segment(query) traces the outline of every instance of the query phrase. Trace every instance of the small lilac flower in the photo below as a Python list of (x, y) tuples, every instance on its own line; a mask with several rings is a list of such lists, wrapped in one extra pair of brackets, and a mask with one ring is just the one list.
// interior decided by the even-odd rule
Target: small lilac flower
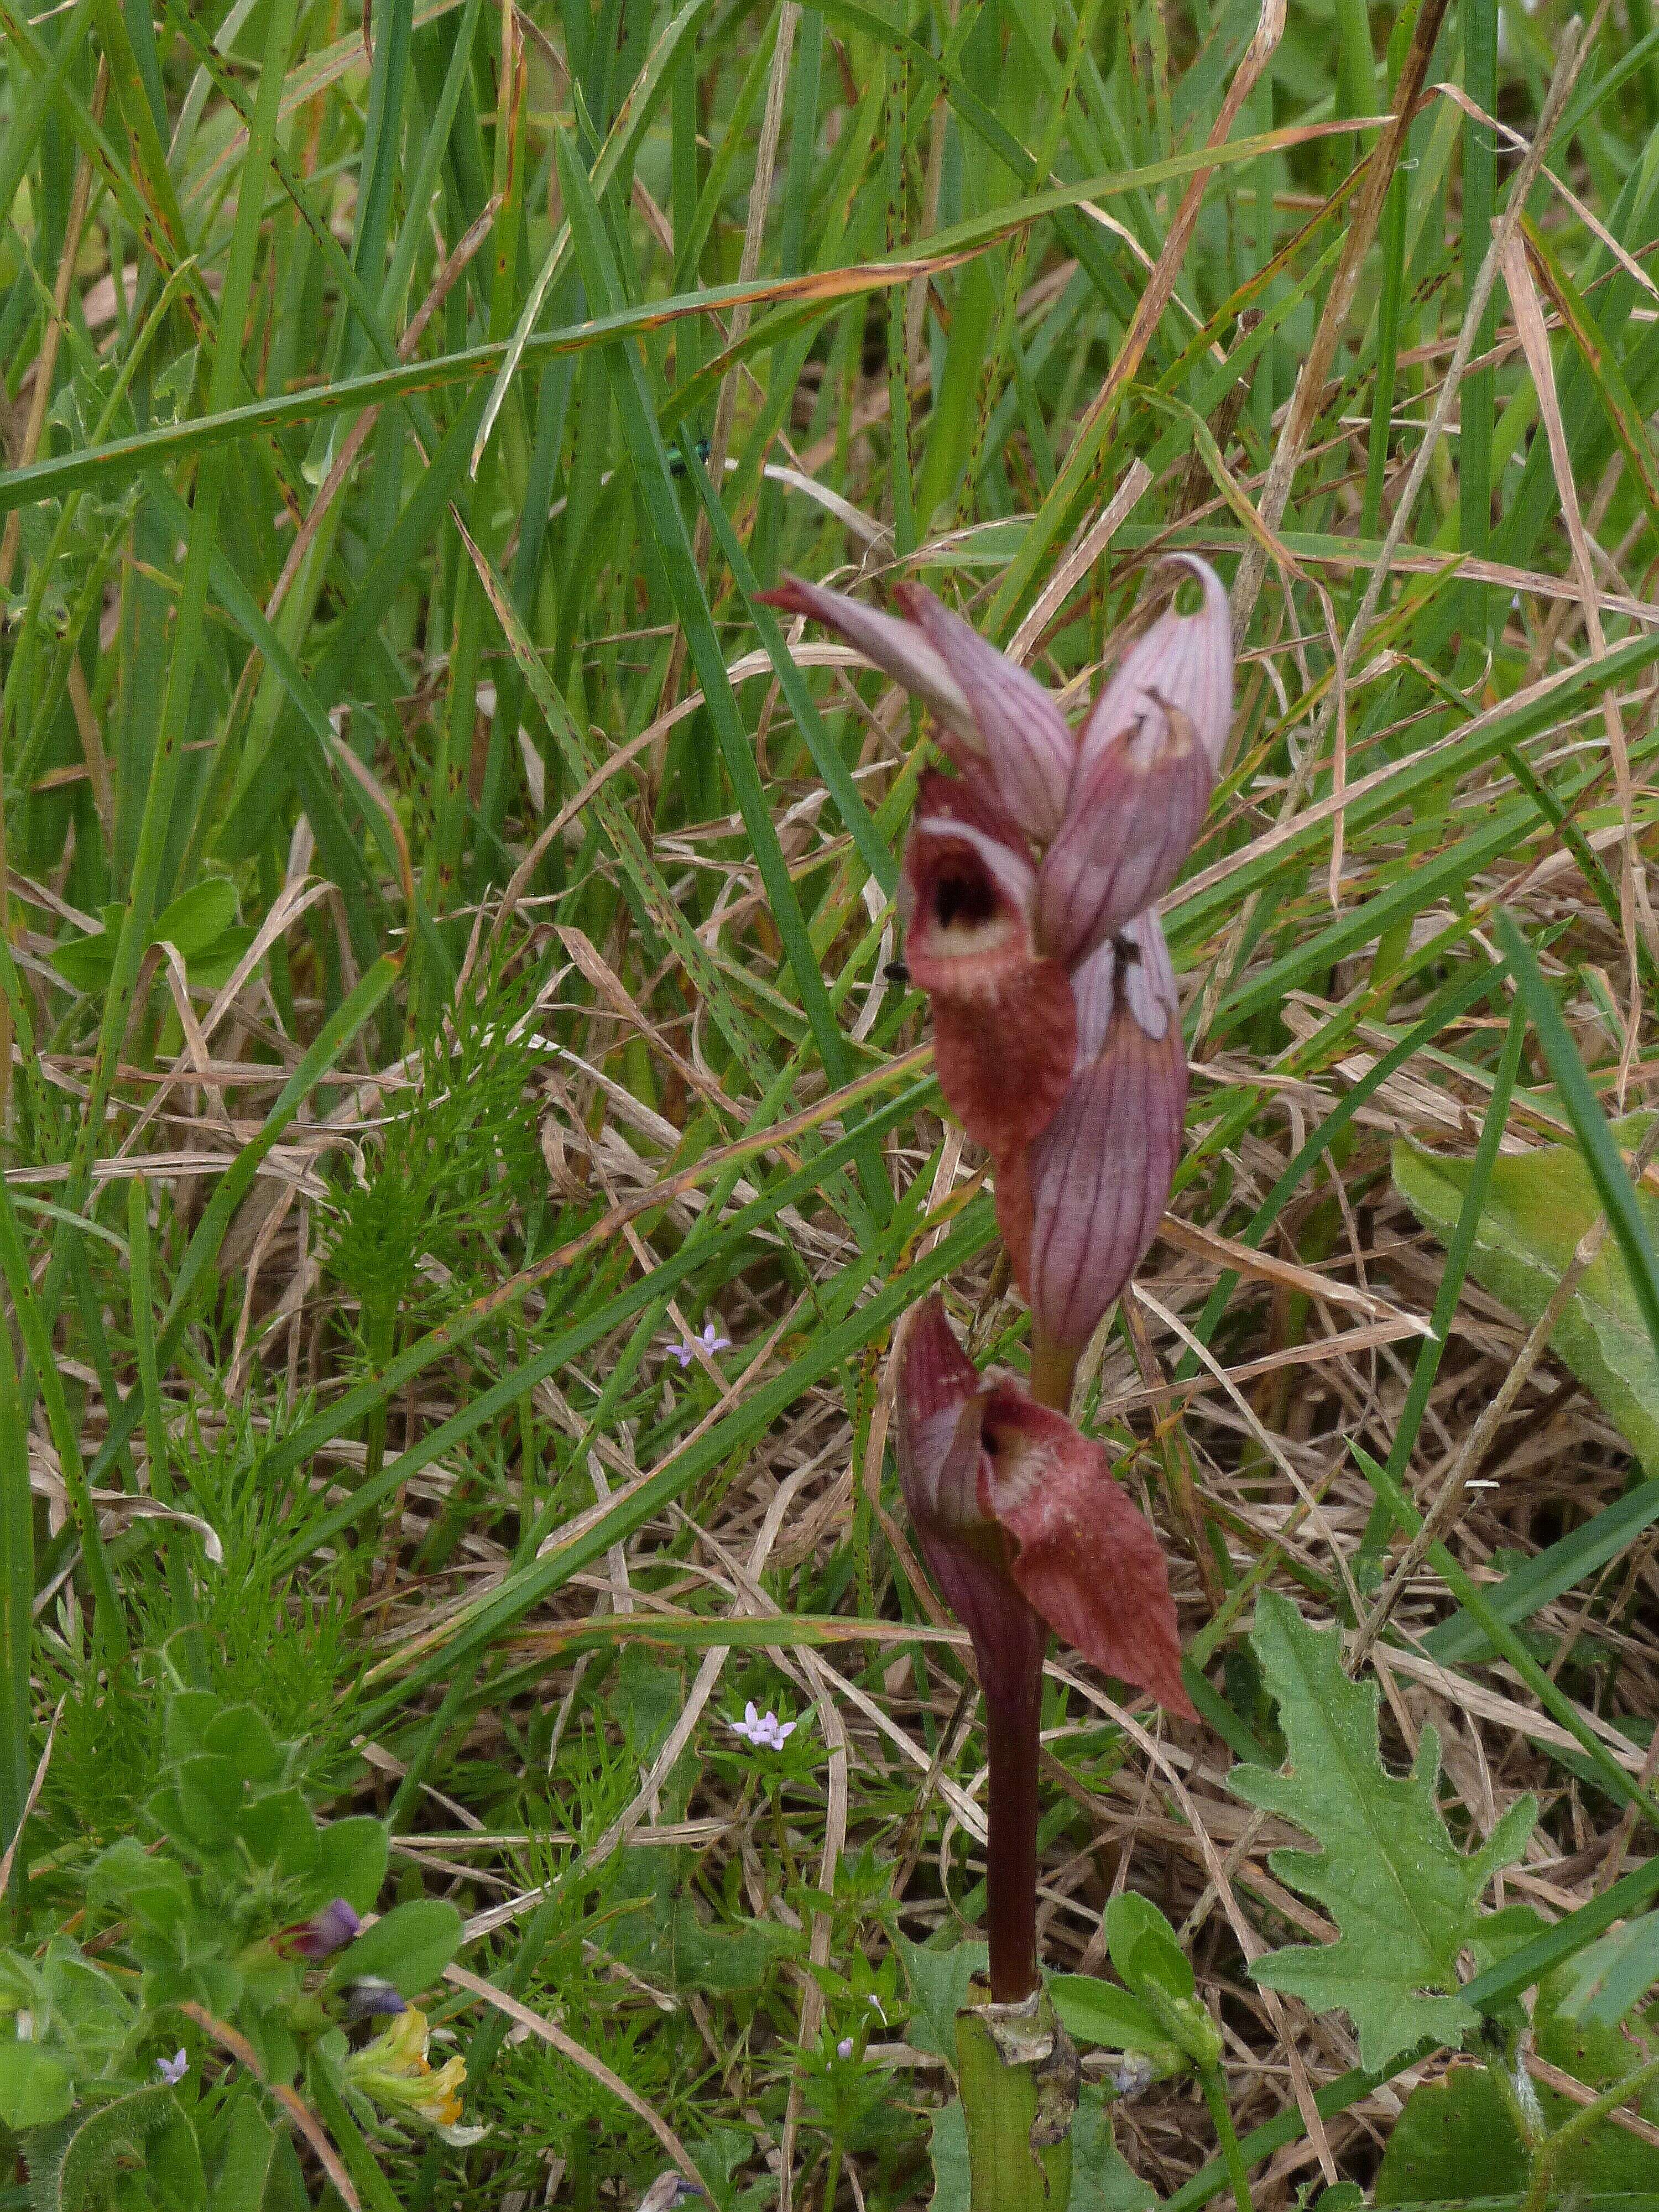
[(362, 1921), (353, 1907), (343, 1898), (337, 1898), (307, 1920), (282, 1931), (274, 1940), (276, 1948), (285, 1955), (318, 1962), (351, 1943), (362, 1929)]
[(666, 1347), (670, 1354), (677, 1358), (683, 1370), (689, 1368), (700, 1350), (711, 1357), (720, 1349), (732, 1348), (732, 1340), (717, 1333), (717, 1324), (712, 1321), (707, 1323), (700, 1336), (683, 1340), (671, 1340)]
[(406, 2009), (405, 2001), (391, 1983), (374, 1978), (363, 1978), (349, 1984), (345, 1991), (347, 2018), (355, 2021), (374, 2016), (395, 2016)]
[(850, 2036), (841, 2039), (836, 2045), (836, 2056), (842, 2060), (849, 2060), (853, 2057), (854, 2051), (854, 2040)]
[(171, 2060), (164, 2058), (156, 2061), (156, 2069), (164, 2082), (175, 2086), (182, 2080), (188, 2069), (188, 2060), (185, 2050), (180, 2047)]
[(741, 1721), (733, 1719), (728, 1723), (734, 1734), (749, 1741), (757, 1748), (779, 1749), (799, 1724), (795, 1721), (781, 1722), (771, 1710), (760, 1716), (754, 1703), (750, 1701), (745, 1705), (744, 1717)]

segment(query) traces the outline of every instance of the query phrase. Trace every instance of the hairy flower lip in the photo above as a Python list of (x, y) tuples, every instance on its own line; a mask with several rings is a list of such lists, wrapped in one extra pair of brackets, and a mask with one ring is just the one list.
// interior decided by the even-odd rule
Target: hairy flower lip
[(1035, 1403), (1018, 1379), (994, 1374), (981, 1378), (957, 1342), (937, 1295), (915, 1313), (901, 1352), (896, 1431), (902, 1488), (926, 1559), (951, 1608), (970, 1633), (988, 1698), (1022, 1695), (1052, 1627), (1103, 1671), (1151, 1692), (1170, 1711), (1189, 1717), (1192, 1711), (1181, 1681), (1179, 1644), (1162, 1553), (1155, 1534), (1111, 1474), (1104, 1449), (1059, 1413)]
[(936, 1069), (944, 1096), (969, 1133), (1000, 1161), (1023, 1151), (1057, 1108), (1073, 1073), (1077, 1014), (1064, 965), (1038, 955), (1032, 946), (1030, 916), (1036, 876), (1023, 840), (986, 791), (931, 771), (922, 777), (917, 819), (904, 851), (901, 902), (905, 921), (905, 957), (911, 975), (933, 998)]

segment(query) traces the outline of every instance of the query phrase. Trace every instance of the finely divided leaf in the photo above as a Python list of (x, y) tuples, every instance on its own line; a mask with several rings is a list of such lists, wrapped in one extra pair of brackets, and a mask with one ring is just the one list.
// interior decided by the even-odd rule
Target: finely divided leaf
[(1278, 1700), (1290, 1761), (1283, 1773), (1242, 1765), (1231, 1777), (1236, 1795), (1296, 1823), (1319, 1843), (1319, 1851), (1279, 1850), (1269, 1861), (1279, 1878), (1328, 1908), (1339, 1926), (1337, 1939), (1322, 1947), (1293, 1946), (1260, 1959), (1251, 1970), (1259, 1983), (1299, 1996), (1317, 2012), (1344, 2008), (1357, 2027), (1364, 2065), (1385, 2070), (1403, 2053), (1425, 2040), (1457, 2043), (1478, 2015), (1458, 1995), (1458, 1954), (1472, 1940), (1480, 1918), (1479, 1902), (1496, 1871), (1518, 1859), (1536, 1814), (1531, 1798), (1514, 1805), (1480, 1851), (1466, 1856), (1454, 1844), (1435, 1798), (1440, 1747), (1432, 1729), (1425, 1729), (1418, 1765), (1408, 1778), (1389, 1775), (1380, 1759), (1376, 1685), (1350, 1682), (1340, 1668), (1339, 1630), (1314, 1631), (1285, 1598), (1264, 1591), (1251, 1639), (1270, 1692)]

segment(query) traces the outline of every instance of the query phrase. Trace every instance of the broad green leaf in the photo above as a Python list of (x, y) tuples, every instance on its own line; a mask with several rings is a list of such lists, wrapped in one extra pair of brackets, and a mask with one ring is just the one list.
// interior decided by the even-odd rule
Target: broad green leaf
[[(1583, 1237), (1603, 1210), (1588, 1169), (1576, 1146), (1553, 1145), (1494, 1163), (1470, 1269), (1479, 1282), (1530, 1326), (1540, 1317)], [(1608, 1237), (1582, 1279), (1553, 1335), (1552, 1346), (1619, 1425), (1650, 1476), (1659, 1474), (1659, 1364), (1618, 1244)], [(1449, 1235), (1470, 1171), (1468, 1161), (1431, 1153), (1401, 1139), (1392, 1152), (1395, 1182), (1419, 1218), (1441, 1236)], [(1640, 1113), (1613, 1125), (1613, 1134), (1626, 1149), (1639, 1142), (1652, 1117)], [(1659, 1200), (1644, 1190), (1638, 1201), (1651, 1231), (1659, 1235)]]
[(462, 1925), (458, 1910), (446, 1900), (417, 1899), (395, 1907), (341, 1954), (330, 1974), (330, 1985), (337, 1987), (354, 1980), (370, 1978), (387, 1980), (405, 1997), (414, 1999), (437, 1982), (459, 1946)]
[(908, 2027), (908, 2039), (917, 2048), (945, 2058), (953, 2069), (956, 2063), (956, 2014), (967, 2002), (969, 1983), (975, 1975), (987, 1972), (989, 1952), (984, 1943), (963, 1942), (946, 1950), (927, 1948), (901, 1937), (900, 1948), (915, 2009)]
[(1231, 1785), (1243, 1800), (1292, 1820), (1317, 1841), (1320, 1851), (1277, 1850), (1269, 1861), (1279, 1878), (1326, 1907), (1339, 1923), (1336, 1941), (1320, 1946), (1294, 1946), (1267, 1954), (1250, 1969), (1261, 1984), (1296, 1994), (1317, 2011), (1346, 2010), (1358, 2030), (1363, 2063), (1382, 2069), (1422, 2042), (1457, 2043), (1479, 2017), (1460, 1991), (1457, 1958), (1478, 1930), (1480, 1899), (1496, 1871), (1518, 1859), (1536, 1814), (1531, 1797), (1517, 1801), (1480, 1851), (1467, 1856), (1455, 1850), (1436, 1800), (1440, 1744), (1432, 1729), (1425, 1728), (1417, 1766), (1407, 1778), (1389, 1774), (1380, 1760), (1376, 1685), (1351, 1682), (1341, 1670), (1339, 1630), (1314, 1631), (1285, 1597), (1264, 1590), (1251, 1639), (1269, 1689), (1278, 1700), (1290, 1761), (1282, 1774), (1249, 1765), (1234, 1769)]
[(1147, 2051), (1168, 2045), (1170, 2038), (1147, 2008), (1132, 1992), (1091, 1976), (1073, 1974), (1052, 1977), (1048, 1985), (1055, 2011), (1068, 2033), (1079, 2041), (1123, 2051)]
[(1151, 1901), (1136, 1891), (1125, 1891), (1112, 1898), (1106, 1911), (1106, 1933), (1113, 1965), (1127, 1985), (1135, 1990), (1151, 1983), (1176, 2000), (1191, 1999), (1196, 1985), (1193, 1971), (1168, 1920)]
[[(1376, 2184), (1375, 2202), (1379, 2208), (1442, 2198), (1524, 2191), (1530, 2165), (1496, 2086), (1484, 2067), (1459, 2067), (1413, 2092), (1393, 2130)], [(1599, 2091), (1634, 2070), (1644, 2054), (1612, 2028), (1587, 2032), (1561, 2014), (1558, 1998), (1570, 1985), (1570, 1969), (1551, 1977), (1540, 1993), (1534, 2022), (1538, 2056)], [(1565, 2157), (1557, 2176), (1564, 2203), (1576, 2192), (1615, 2193), (1651, 2188), (1656, 2170), (1653, 2148), (1610, 2123), (1602, 2123)], [(1577, 2108), (1565, 2097), (1540, 2086), (1539, 2093), (1547, 2124), (1557, 2127)], [(1650, 2122), (1659, 2110), (1659, 2099), (1650, 2090), (1636, 2108)]]
[(234, 2100), (225, 2120), (223, 2149), (208, 2200), (210, 2212), (246, 2212), (262, 2204), (276, 2149), (276, 2137), (252, 2095), (245, 2093)]
[(373, 1911), (385, 1877), (389, 1848), (386, 1824), (369, 1815), (354, 1815), (327, 1824), (319, 1833), (319, 1857), (310, 1909), (318, 1909), (336, 1897), (343, 1897), (362, 1916)]
[(69, 2112), (74, 2099), (71, 2072), (62, 2058), (32, 2042), (10, 2040), (0, 2043), (0, 2118), (9, 2128), (17, 2131), (59, 2121)]
[[(212, 988), (227, 979), (257, 932), (239, 922), (235, 888), (223, 877), (204, 878), (171, 903), (157, 919), (151, 932), (151, 943), (172, 945), (184, 959), (191, 980)], [(52, 957), (60, 974), (76, 988), (89, 991), (104, 988), (111, 977), (124, 909), (118, 905), (105, 909), (103, 930), (73, 939), (54, 950)]]
[(930, 2138), (929, 2153), (934, 2183), (931, 2201), (932, 2212), (969, 2212), (971, 2205), (971, 2182), (965, 2119), (960, 2099), (954, 2097), (934, 2114)]

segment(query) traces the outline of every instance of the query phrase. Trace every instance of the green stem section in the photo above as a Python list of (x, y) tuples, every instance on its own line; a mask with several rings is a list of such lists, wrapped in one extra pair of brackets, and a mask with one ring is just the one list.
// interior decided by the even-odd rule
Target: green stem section
[(1050, 1341), (1034, 1324), (1030, 1360), (1030, 1395), (1038, 1403), (1048, 1406), (1069, 1417), (1079, 1354)]
[(976, 1980), (970, 1987), (970, 2004), (957, 2014), (957, 2069), (969, 2149), (972, 2212), (1066, 2212), (1072, 2181), (1071, 2130), (1077, 2106), (1079, 2075), (1076, 2053), (1055, 2019), (1046, 1991), (1036, 1990), (1018, 2006), (988, 2002), (985, 1984)]
[(1206, 2069), (1200, 2075), (1201, 2087), (1217, 2135), (1238, 2212), (1255, 2212), (1246, 2166), (1227, 2103), (1224, 2084), (1218, 2069)]

